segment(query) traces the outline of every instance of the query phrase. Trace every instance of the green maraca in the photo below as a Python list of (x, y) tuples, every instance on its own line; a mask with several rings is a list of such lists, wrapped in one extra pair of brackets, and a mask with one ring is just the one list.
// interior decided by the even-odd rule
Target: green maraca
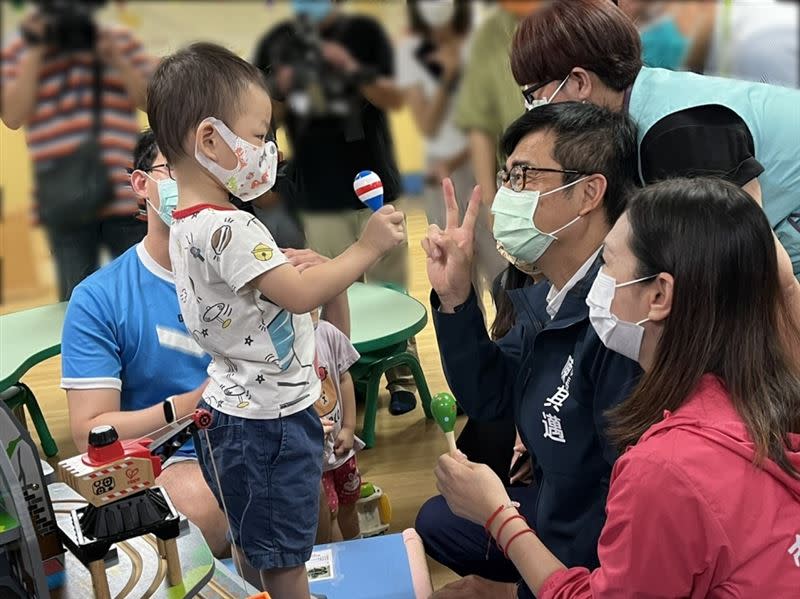
[(442, 392), (433, 396), (431, 403), (431, 410), (436, 421), (444, 433), (448, 441), (450, 453), (453, 453), (457, 451), (454, 434), (454, 430), (456, 422), (457, 410), (456, 400), (450, 393)]

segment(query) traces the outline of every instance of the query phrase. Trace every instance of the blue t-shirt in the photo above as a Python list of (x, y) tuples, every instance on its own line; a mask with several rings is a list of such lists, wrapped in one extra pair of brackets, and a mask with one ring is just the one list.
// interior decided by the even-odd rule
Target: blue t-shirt
[[(209, 358), (188, 333), (183, 323), (172, 275), (152, 259), (145, 249), (143, 243), (139, 243), (112, 262), (80, 283), (73, 292), (67, 309), (62, 338), (62, 389), (89, 389), (112, 388), (120, 391), (121, 411), (144, 409), (164, 401), (167, 397), (193, 390), (206, 379)], [(181, 455), (196, 455), (190, 441), (179, 450)]]

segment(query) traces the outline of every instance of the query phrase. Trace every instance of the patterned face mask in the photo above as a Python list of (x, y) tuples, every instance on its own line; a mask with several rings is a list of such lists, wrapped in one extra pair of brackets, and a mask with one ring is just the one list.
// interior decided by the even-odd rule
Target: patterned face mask
[(210, 123), (234, 153), (238, 162), (237, 166), (233, 169), (228, 170), (207, 157), (196, 147), (195, 152), (195, 157), (201, 165), (205, 168), (233, 195), (243, 201), (251, 201), (259, 197), (271, 189), (275, 182), (278, 160), (277, 146), (271, 140), (260, 146), (254, 145), (236, 135), (221, 121), (213, 117), (208, 117), (202, 121), (200, 125)]

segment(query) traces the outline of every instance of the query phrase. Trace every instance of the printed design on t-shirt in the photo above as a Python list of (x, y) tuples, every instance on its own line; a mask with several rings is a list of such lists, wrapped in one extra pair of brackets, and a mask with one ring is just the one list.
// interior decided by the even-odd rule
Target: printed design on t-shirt
[[(188, 277), (188, 279), (192, 289), (192, 293), (198, 303), (202, 303), (202, 298), (198, 296), (197, 292), (196, 291), (196, 287), (194, 281), (191, 277)], [(184, 287), (184, 291), (186, 291), (185, 289)]]
[(217, 321), (221, 324), (221, 328), (224, 329), (228, 328), (232, 324), (232, 319), (228, 318), (232, 312), (230, 305), (220, 302), (206, 309), (202, 317), (205, 322), (210, 323)]
[(259, 261), (265, 262), (271, 260), (274, 253), (273, 249), (264, 243), (258, 243), (252, 251), (253, 256)]
[(224, 220), (225, 224), (216, 229), (211, 236), (211, 246), (214, 253), (213, 259), (218, 261), (221, 255), (230, 244), (233, 235), (230, 223), (233, 223), (233, 219), (229, 217)]
[(316, 411), (320, 417), (325, 417), (331, 414), (335, 409), (339, 400), (335, 384), (329, 375), (328, 367), (322, 366), (317, 366), (317, 374), (322, 383), (321, 388), (321, 393), (320, 397), (315, 404)]
[(205, 262), (205, 259), (199, 247), (194, 245), (194, 241), (193, 234), (189, 233), (186, 238), (188, 245), (185, 249), (190, 253), (190, 255), (201, 262)]
[(238, 373), (238, 369), (237, 365), (228, 358), (224, 356), (222, 359), (226, 367), (227, 371), (225, 375), (227, 378), (231, 378)]
[(209, 405), (218, 409), (224, 407), (224, 401), (220, 399), (213, 395), (207, 397), (203, 397), (204, 401)]
[(227, 387), (222, 387), (222, 390), (226, 397), (232, 398), (238, 400), (236, 407), (240, 409), (243, 409), (249, 406), (252, 397), (250, 391), (239, 385), (234, 384)]
[[(274, 353), (269, 353), (265, 358), (266, 362), (274, 364), (283, 372), (287, 370), (295, 358), (302, 368), (314, 367), (312, 364), (302, 364), (294, 348), (295, 334), (293, 318), (293, 314), (283, 309), (282, 308), (267, 326), (267, 332), (273, 345)], [(278, 383), (279, 386), (293, 386), (293, 384), (285, 383)]]

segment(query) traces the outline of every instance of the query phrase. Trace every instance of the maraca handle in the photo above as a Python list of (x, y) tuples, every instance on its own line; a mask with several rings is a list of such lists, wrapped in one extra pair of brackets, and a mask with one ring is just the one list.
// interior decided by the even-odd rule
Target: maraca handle
[(450, 453), (453, 454), (457, 453), (458, 450), (456, 444), (455, 436), (453, 430), (445, 433), (448, 443)]

